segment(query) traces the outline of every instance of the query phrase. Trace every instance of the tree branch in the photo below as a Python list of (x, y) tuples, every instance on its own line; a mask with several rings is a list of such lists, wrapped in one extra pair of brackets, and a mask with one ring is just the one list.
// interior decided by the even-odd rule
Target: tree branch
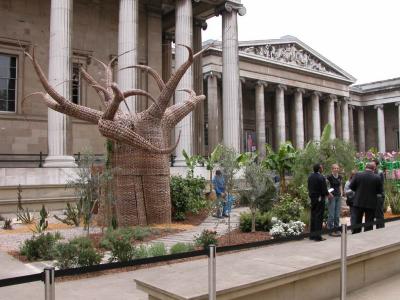
[(159, 74), (152, 68), (148, 66), (144, 65), (133, 65), (135, 66), (130, 66), (119, 69), (122, 70), (132, 68), (136, 68), (147, 71), (154, 79), (156, 82), (158, 86), (160, 91), (161, 91), (165, 88), (165, 84), (163, 80)]

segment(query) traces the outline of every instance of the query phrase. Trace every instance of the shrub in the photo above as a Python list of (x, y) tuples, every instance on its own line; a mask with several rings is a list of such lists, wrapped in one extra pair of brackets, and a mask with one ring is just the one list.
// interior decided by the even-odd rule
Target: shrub
[(5, 230), (11, 230), (12, 228), (12, 220), (10, 219), (6, 219), (5, 218), (4, 223), (2, 228)]
[(205, 249), (208, 248), (209, 245), (217, 245), (218, 242), (217, 237), (217, 233), (218, 232), (205, 229), (206, 230), (203, 230), (201, 234), (197, 236), (195, 236), (195, 241), (196, 245), (201, 246)]
[(194, 248), (193, 244), (189, 243), (181, 243), (181, 242), (173, 245), (170, 249), (170, 254), (176, 254), (180, 253), (189, 252), (194, 250)]
[(142, 244), (135, 248), (134, 253), (135, 258), (139, 258), (137, 259), (149, 257), (149, 255), (148, 248), (144, 245)]
[(207, 207), (208, 203), (204, 196), (205, 183), (205, 179), (201, 177), (190, 177), (184, 178), (180, 176), (172, 176), (170, 184), (171, 197), (173, 213), (172, 215), (175, 220), (182, 220), (186, 219), (186, 213), (190, 211), (195, 214), (198, 214), (202, 210)]
[(133, 229), (133, 236), (135, 240), (137, 240), (142, 241), (152, 233), (151, 229), (147, 227), (142, 227), (138, 226)]
[(279, 220), (275, 220), (270, 232), (273, 237), (284, 237), (297, 236), (301, 234), (304, 231), (305, 225), (303, 222), (299, 221), (291, 221), (287, 223), (285, 223)]
[(302, 222), (307, 226), (309, 226), (310, 222), (311, 213), (310, 209), (306, 208), (308, 209), (305, 209), (301, 212), (300, 217), (300, 221)]
[(29, 239), (24, 241), (23, 245), (20, 248), (20, 253), (25, 256), (26, 256), (28, 260), (32, 261), (33, 260), (49, 260), (53, 259), (55, 252), (55, 246), (57, 241), (61, 239), (61, 235), (57, 232), (55, 234), (51, 233), (43, 234), (43, 233), (38, 236), (33, 236)]
[(148, 249), (148, 253), (150, 257), (159, 256), (167, 255), (167, 251), (165, 246), (164, 243), (160, 242), (152, 244), (151, 244), (149, 248)]
[(97, 252), (93, 245), (92, 241), (89, 238), (85, 237), (79, 237), (70, 241), (71, 244), (75, 245), (78, 251), (77, 260), (77, 266), (90, 266), (98, 264), (101, 262), (102, 256), (99, 252)]
[(54, 257), (57, 261), (56, 266), (62, 269), (80, 266), (90, 266), (98, 264), (101, 262), (102, 256), (101, 254), (97, 252), (92, 243), (91, 240), (85, 237), (78, 237), (66, 243), (58, 243), (55, 248), (55, 253)]
[(284, 193), (279, 196), (278, 202), (275, 203), (272, 209), (272, 214), (275, 216), (280, 220), (285, 223), (287, 223), (292, 220), (300, 220), (300, 216), (304, 208), (301, 204), (301, 201), (297, 198), (293, 198), (290, 194), (286, 193)]
[(124, 227), (126, 228), (120, 228), (113, 230), (107, 230), (104, 237), (103, 238), (100, 242), (100, 247), (105, 249), (108, 250), (112, 250), (112, 243), (117, 239), (121, 239), (121, 238), (131, 241), (129, 242), (133, 241), (134, 237), (135, 237), (135, 233), (133, 229), (128, 227)]
[[(265, 213), (257, 212), (256, 215), (256, 231), (269, 231), (272, 225), (271, 220), (271, 213)], [(251, 232), (252, 221), (251, 219), (251, 215), (250, 211), (245, 213), (241, 213), (240, 216), (240, 223), (239, 227), (242, 232)]]

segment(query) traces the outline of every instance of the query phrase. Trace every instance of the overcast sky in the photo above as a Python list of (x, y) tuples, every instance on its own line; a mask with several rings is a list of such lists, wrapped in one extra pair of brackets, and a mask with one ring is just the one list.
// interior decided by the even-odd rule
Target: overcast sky
[[(280, 38), (285, 35), (293, 35), (353, 76), (357, 79), (356, 84), (382, 80), (400, 76), (400, 0), (273, 0), (242, 0), (242, 4), (247, 8), (247, 14), (239, 19), (239, 40), (248, 40)], [(221, 16), (207, 20), (208, 28), (203, 34), (203, 40), (212, 39), (221, 40)]]

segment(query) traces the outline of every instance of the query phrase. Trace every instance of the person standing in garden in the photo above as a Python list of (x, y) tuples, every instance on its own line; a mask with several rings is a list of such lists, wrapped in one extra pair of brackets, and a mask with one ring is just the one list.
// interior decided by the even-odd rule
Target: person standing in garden
[(328, 195), (328, 198), (333, 198), (332, 194), (328, 192), (326, 181), (322, 174), (323, 170), (323, 166), (320, 164), (315, 164), (313, 167), (313, 172), (308, 178), (308, 189), (309, 195), (311, 202), (311, 208), (310, 231), (310, 240), (319, 241), (325, 240), (321, 235), (322, 228), (323, 218), (325, 207), (325, 199)]
[(337, 231), (332, 232), (328, 235), (335, 236), (340, 236), (341, 234), (339, 230), (339, 221), (341, 210), (341, 198), (343, 194), (342, 185), (343, 178), (339, 173), (339, 164), (333, 164), (331, 170), (331, 174), (327, 178), (331, 189), (333, 189), (332, 193), (334, 198), (328, 200), (328, 229), (332, 230), (333, 229), (337, 229)]
[(383, 189), (382, 194), (378, 195), (377, 201), (377, 205), (375, 213), (375, 218), (378, 223), (377, 222), (376, 228), (378, 229), (383, 228), (385, 227), (384, 218), (384, 204), (385, 200), (384, 187), (384, 182), (385, 178), (384, 177), (384, 173), (379, 168), (379, 161), (378, 159), (374, 159), (373, 161), (376, 165), (374, 174), (375, 173), (380, 177), (382, 184)]
[[(383, 188), (381, 179), (378, 175), (374, 173), (376, 166), (374, 162), (368, 162), (366, 165), (365, 171), (356, 174), (350, 184), (350, 189), (355, 191), (355, 196), (352, 211), (354, 215), (355, 225), (362, 223), (363, 216), (365, 215), (365, 222), (368, 223), (373, 222), (374, 220), (378, 202), (378, 195), (383, 193)], [(372, 230), (374, 225), (364, 226), (364, 231)], [(361, 228), (353, 228), (353, 234), (361, 232)]]
[(220, 170), (216, 170), (215, 175), (212, 180), (213, 188), (215, 190), (217, 198), (217, 210), (216, 217), (221, 218), (223, 213), (222, 211), (224, 200), (226, 196), (225, 189), (225, 180)]

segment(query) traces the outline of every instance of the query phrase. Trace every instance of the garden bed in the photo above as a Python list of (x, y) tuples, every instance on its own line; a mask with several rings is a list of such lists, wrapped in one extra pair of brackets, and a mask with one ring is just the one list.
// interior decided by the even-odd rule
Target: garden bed
[(230, 232), (232, 233), (223, 235), (218, 238), (218, 246), (226, 246), (235, 245), (254, 242), (260, 241), (267, 240), (271, 239), (271, 235), (267, 232), (260, 231), (252, 232), (241, 232), (239, 228), (234, 230)]

